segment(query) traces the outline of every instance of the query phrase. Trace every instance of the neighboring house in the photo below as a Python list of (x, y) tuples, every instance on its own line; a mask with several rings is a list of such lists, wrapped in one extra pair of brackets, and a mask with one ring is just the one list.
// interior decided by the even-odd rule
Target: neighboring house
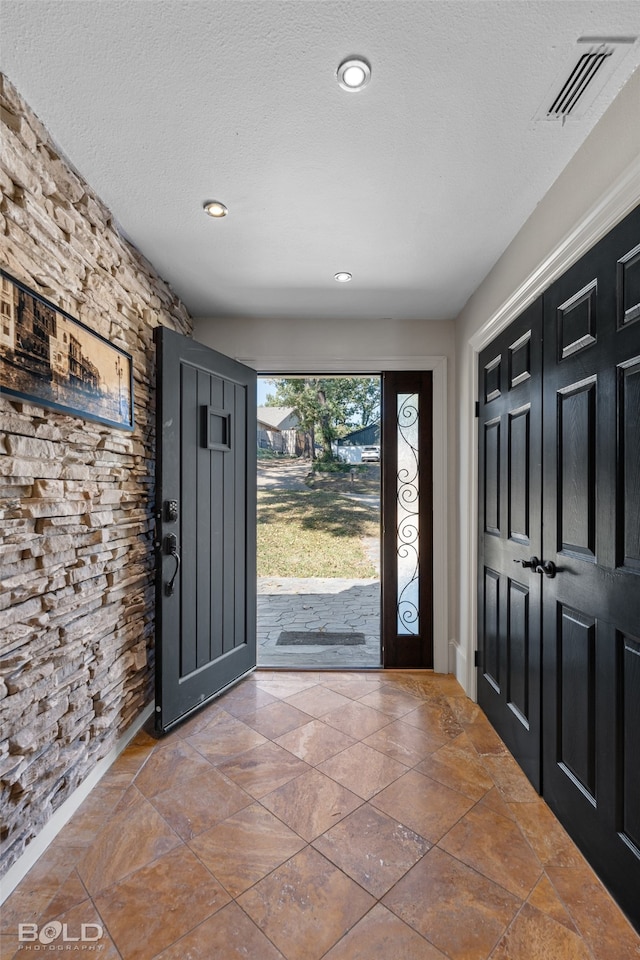
[(299, 437), (299, 421), (294, 408), (288, 407), (262, 406), (257, 408), (257, 441), (259, 449), (268, 449), (281, 453), (295, 455), (301, 452), (301, 441)]
[(362, 451), (365, 446), (380, 444), (380, 422), (378, 421), (354, 431), (338, 439), (334, 445), (334, 453), (346, 462), (355, 463), (361, 462)]

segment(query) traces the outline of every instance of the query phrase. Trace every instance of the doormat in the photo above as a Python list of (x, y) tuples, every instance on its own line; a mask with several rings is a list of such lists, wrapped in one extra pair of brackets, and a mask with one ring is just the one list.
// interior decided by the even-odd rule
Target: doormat
[(282, 631), (279, 636), (276, 645), (353, 645), (365, 643), (365, 634), (356, 632), (342, 632)]

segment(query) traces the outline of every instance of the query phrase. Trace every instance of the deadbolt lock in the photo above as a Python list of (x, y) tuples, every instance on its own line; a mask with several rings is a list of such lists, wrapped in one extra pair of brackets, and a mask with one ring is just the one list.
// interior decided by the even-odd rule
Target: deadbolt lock
[(166, 500), (164, 503), (164, 518), (165, 522), (177, 522), (178, 518), (178, 500)]

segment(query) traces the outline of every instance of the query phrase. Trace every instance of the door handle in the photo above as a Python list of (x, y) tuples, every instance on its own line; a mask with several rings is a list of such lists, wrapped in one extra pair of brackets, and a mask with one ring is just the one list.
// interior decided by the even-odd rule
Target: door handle
[(529, 560), (521, 559), (514, 559), (513, 562), (521, 564), (523, 568), (529, 568), (534, 570), (538, 573), (538, 567), (541, 562), (536, 556), (532, 556)]
[(180, 566), (180, 557), (177, 548), (177, 538), (175, 534), (168, 534), (164, 540), (164, 553), (174, 558), (176, 562), (174, 572), (170, 580), (165, 582), (164, 587), (165, 596), (172, 596), (174, 592), (174, 585)]
[(556, 564), (552, 561), (542, 561), (536, 566), (535, 571), (540, 574), (544, 574), (547, 578), (551, 579), (555, 578), (557, 571)]

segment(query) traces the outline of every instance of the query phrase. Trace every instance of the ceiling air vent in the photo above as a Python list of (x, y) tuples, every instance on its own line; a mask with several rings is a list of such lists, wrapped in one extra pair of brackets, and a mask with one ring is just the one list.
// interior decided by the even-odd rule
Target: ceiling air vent
[(585, 92), (606, 60), (613, 53), (612, 49), (603, 47), (600, 51), (583, 53), (547, 112), (554, 118), (569, 115)]
[[(555, 82), (543, 106), (536, 114), (536, 119), (565, 121), (582, 117), (595, 100), (627, 52), (635, 42), (636, 37), (582, 37), (577, 42), (577, 48), (573, 48), (570, 58)], [(617, 88), (612, 94), (612, 98), (618, 92)]]

